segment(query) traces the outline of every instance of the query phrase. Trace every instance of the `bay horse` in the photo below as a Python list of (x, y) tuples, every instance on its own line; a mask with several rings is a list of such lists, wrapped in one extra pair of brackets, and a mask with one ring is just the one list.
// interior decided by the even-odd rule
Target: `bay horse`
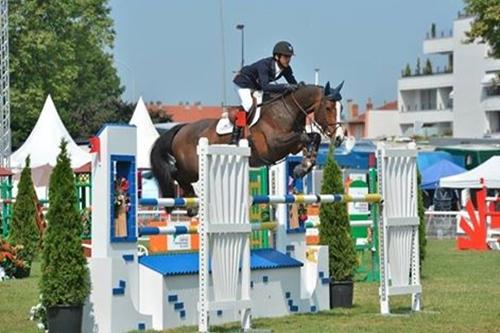
[[(295, 154), (304, 149), (304, 161), (294, 169), (294, 177), (299, 178), (308, 173), (316, 163), (316, 157), (321, 141), (321, 135), (315, 132), (306, 133), (306, 117), (310, 114), (314, 114), (314, 121), (321, 131), (327, 136), (338, 146), (342, 143), (345, 134), (340, 123), (342, 81), (338, 87), (331, 89), (329, 83), (324, 87), (313, 85), (303, 85), (293, 92), (289, 92), (262, 103), (260, 119), (249, 130), (248, 138), (251, 149), (251, 154), (249, 161), (251, 167), (267, 166), (276, 163), (290, 154)], [(223, 135), (216, 134), (216, 125), (220, 119), (205, 119), (186, 124), (179, 124), (163, 134), (155, 141), (150, 154), (151, 170), (158, 183), (162, 197), (175, 197), (174, 179), (183, 190), (185, 197), (194, 197), (195, 193), (192, 184), (198, 180), (198, 166), (197, 145), (200, 138), (205, 136), (211, 144), (229, 144), (231, 134)]]

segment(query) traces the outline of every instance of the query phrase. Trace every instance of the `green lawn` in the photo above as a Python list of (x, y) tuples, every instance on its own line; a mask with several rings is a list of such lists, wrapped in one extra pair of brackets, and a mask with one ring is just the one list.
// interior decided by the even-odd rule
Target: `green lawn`
[(35, 262), (32, 268), (32, 272), (30, 277), (25, 279), (4, 281), (0, 283), (0, 333), (29, 332), (42, 332), (36, 328), (36, 322), (29, 321), (29, 312), (32, 306), (38, 304), (38, 282), (40, 278), (40, 262)]
[[(398, 315), (386, 316), (379, 315), (378, 290), (378, 283), (357, 283), (355, 287), (355, 305), (353, 309), (328, 311), (317, 314), (296, 315), (272, 319), (255, 319), (252, 323), (255, 328), (270, 329), (274, 332), (437, 332), (500, 332), (500, 252), (471, 252), (457, 251), (453, 241), (429, 241), (428, 246), (428, 256), (424, 266), (423, 285), (424, 289), (423, 298), (424, 312), (408, 315), (410, 301), (408, 296), (391, 299), (392, 311)], [(39, 276), (39, 266), (34, 266), (34, 278), (23, 280), (0, 283), (0, 332), (36, 332), (35, 324), (28, 321), (28, 311), (37, 299), (37, 280)], [(237, 324), (224, 327), (212, 327), (216, 332), (237, 331)], [(189, 327), (165, 332), (196, 332), (196, 327)]]

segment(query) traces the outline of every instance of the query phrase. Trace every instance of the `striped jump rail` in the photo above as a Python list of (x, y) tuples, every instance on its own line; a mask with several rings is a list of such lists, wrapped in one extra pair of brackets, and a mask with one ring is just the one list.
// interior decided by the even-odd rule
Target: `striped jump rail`
[[(316, 195), (312, 194), (302, 195), (258, 195), (251, 197), (252, 205), (257, 204), (275, 204), (298, 203), (311, 204), (315, 203), (354, 202), (362, 202), (375, 203), (383, 201), (381, 195), (374, 193), (375, 194), (360, 195), (338, 194), (324, 194)], [(170, 207), (193, 207), (198, 205), (198, 198), (161, 198), (157, 199), (153, 198), (143, 198), (139, 200), (139, 204), (145, 206)]]
[[(194, 234), (198, 233), (198, 226), (164, 226), (160, 227), (139, 227), (139, 236), (158, 235), (173, 235)], [(252, 231), (269, 230), (274, 230), (277, 226), (277, 222), (263, 222), (261, 223), (250, 223)]]
[[(365, 220), (361, 221), (350, 221), (350, 226), (353, 227), (372, 227), (373, 225), (373, 221), (369, 220)], [(306, 222), (304, 226), (305, 226), (306, 229), (315, 229), (319, 227), (321, 223), (317, 222)]]

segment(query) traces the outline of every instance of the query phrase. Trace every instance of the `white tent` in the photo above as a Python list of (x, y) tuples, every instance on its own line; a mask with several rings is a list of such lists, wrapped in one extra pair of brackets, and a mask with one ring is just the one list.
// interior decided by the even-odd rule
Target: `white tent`
[(484, 180), (484, 184), (487, 188), (500, 189), (500, 156), (493, 156), (482, 164), (473, 169), (453, 176), (445, 177), (440, 179), (440, 186), (447, 188), (482, 188), (481, 178)]
[(67, 148), (71, 161), (72, 167), (76, 168), (90, 161), (91, 157), (89, 153), (78, 147), (71, 137), (61, 120), (58, 114), (50, 95), (46, 99), (44, 106), (35, 126), (27, 139), (20, 148), (10, 155), (10, 166), (14, 169), (20, 169), (24, 167), (26, 157), (30, 154), (31, 163), (31, 167), (34, 168), (47, 164), (55, 166), (58, 154), (60, 153), (60, 147), (61, 139), (65, 139), (68, 143)]
[(151, 119), (142, 97), (141, 97), (137, 104), (129, 124), (137, 126), (137, 169), (150, 169), (150, 151), (155, 141), (159, 136), (159, 135)]

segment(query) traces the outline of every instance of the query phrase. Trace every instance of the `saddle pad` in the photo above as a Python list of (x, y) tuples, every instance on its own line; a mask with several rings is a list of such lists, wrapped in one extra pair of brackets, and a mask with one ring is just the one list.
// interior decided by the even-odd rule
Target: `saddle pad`
[[(229, 119), (227, 112), (224, 112), (221, 117), (217, 124), (216, 129), (216, 133), (219, 135), (224, 135), (229, 134), (231, 133), (233, 129), (233, 125)], [(260, 117), (260, 107), (258, 107), (255, 113), (255, 115), (249, 127), (251, 127), (250, 128), (256, 124)]]

